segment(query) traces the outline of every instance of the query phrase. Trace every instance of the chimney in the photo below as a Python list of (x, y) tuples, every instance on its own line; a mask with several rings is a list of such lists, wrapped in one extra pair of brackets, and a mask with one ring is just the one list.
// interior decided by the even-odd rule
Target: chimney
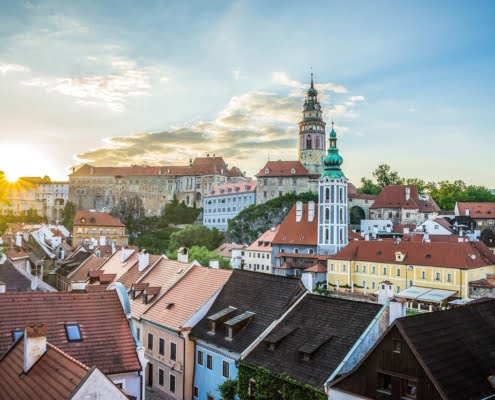
[(20, 232), (19, 231), (16, 235), (16, 240), (15, 242), (17, 247), (22, 247), (22, 236)]
[(396, 320), (394, 319), (405, 317), (406, 315), (406, 300), (402, 298), (397, 298), (399, 299), (393, 299), (389, 304), (389, 321), (390, 325)]
[(424, 233), (423, 240), (425, 242), (430, 242), (429, 234), (428, 233)]
[(296, 204), (296, 222), (301, 222), (303, 213), (303, 205), (301, 201), (297, 201)]
[(141, 272), (149, 265), (149, 253), (144, 249), (140, 252), (139, 256), (138, 267), (138, 271)]
[(75, 281), (70, 283), (70, 291), (75, 292), (85, 292), (86, 290), (86, 283), (83, 281)]
[(133, 249), (130, 249), (126, 246), (122, 246), (121, 253), (121, 262), (124, 263), (130, 256), (134, 251)]
[(410, 187), (406, 187), (405, 190), (405, 198), (406, 202), (409, 201), (409, 200), (411, 196), (411, 191)]
[(111, 244), (112, 250), (112, 254), (115, 254), (116, 250), (116, 247), (115, 242), (112, 242), (112, 246)]
[(313, 222), (315, 214), (315, 202), (313, 201), (309, 201), (308, 204), (308, 222)]
[(177, 260), (180, 262), (188, 263), (188, 252), (187, 248), (183, 247), (182, 247), (178, 249), (177, 254)]
[(470, 210), (471, 209), (467, 208), (465, 210), (465, 216), (470, 216)]
[(0, 282), (0, 294), (3, 293), (7, 292), (6, 291), (6, 284), (4, 282)]
[(209, 263), (209, 267), (215, 269), (219, 269), (219, 260), (210, 260)]
[(36, 362), (43, 356), (46, 351), (47, 343), (46, 337), (47, 333), (47, 327), (43, 324), (37, 325), (33, 324), (26, 327), (24, 333), (24, 351), (23, 370), (26, 374)]
[(409, 234), (410, 233), (409, 228), (410, 227), (404, 227), (403, 230), (404, 235), (405, 234)]
[(104, 236), (100, 236), (99, 241), (99, 245), (101, 246), (105, 246), (106, 244), (106, 237)]

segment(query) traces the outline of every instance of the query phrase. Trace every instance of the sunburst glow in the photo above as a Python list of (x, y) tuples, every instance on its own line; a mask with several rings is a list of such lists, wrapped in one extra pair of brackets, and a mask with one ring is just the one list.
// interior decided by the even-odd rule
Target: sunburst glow
[(27, 176), (42, 176), (52, 169), (50, 164), (42, 154), (43, 153), (25, 144), (11, 143), (0, 143), (0, 171), (4, 172), (6, 180), (11, 183), (17, 182), (20, 177)]

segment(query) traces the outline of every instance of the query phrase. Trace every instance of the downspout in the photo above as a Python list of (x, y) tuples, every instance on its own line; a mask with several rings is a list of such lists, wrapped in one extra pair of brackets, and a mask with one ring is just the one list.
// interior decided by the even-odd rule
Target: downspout
[(362, 343), (376, 323), (378, 322), (382, 315), (389, 306), (390, 302), (386, 302), (382, 307), (378, 313), (371, 322), (366, 329), (355, 343), (347, 354), (342, 361), (327, 380), (324, 385), (326, 389), (328, 384), (336, 377), (359, 346)]

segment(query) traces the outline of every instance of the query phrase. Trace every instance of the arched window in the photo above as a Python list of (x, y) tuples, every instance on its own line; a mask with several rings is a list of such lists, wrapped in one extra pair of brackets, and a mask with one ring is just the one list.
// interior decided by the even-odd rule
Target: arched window
[(307, 149), (311, 149), (312, 147), (312, 142), (311, 137), (309, 134), (307, 137), (306, 143), (306, 147)]
[(298, 248), (295, 248), (294, 250), (294, 254), (298, 254), (299, 252)]
[(343, 241), (343, 230), (344, 229), (340, 228), (339, 233), (339, 243), (341, 243), (342, 245)]
[(340, 188), (339, 193), (339, 202), (343, 203), (344, 201), (343, 190), (344, 189)]
[(329, 208), (326, 208), (325, 211), (325, 221), (328, 222), (330, 218), (330, 212)]
[(316, 149), (320, 149), (320, 139), (317, 135), (315, 142), (315, 147)]
[(343, 211), (341, 207), (339, 215), (340, 219), (339, 217), (339, 223), (343, 223), (344, 222), (343, 219)]

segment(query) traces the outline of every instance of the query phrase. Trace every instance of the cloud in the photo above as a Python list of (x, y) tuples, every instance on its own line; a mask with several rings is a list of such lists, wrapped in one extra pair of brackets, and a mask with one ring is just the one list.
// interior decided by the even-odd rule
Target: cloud
[[(22, 81), (21, 85), (39, 88), (43, 88), (49, 92), (54, 92), (71, 97), (79, 98), (76, 103), (83, 106), (94, 105), (103, 105), (114, 111), (121, 112), (127, 109), (128, 99), (148, 95), (152, 87), (152, 84), (155, 79), (153, 73), (156, 72), (153, 67), (139, 67), (136, 63), (131, 60), (125, 59), (111, 59), (108, 64), (110, 72), (106, 74), (92, 75), (75, 78), (63, 77), (65, 78), (34, 78)], [(165, 83), (163, 75), (158, 79)]]
[[(103, 146), (80, 154), (75, 157), (77, 163), (87, 162), (96, 165), (122, 165), (139, 164), (184, 165), (190, 157), (200, 156), (209, 153), (223, 156), (227, 162), (237, 166), (252, 175), (257, 173), (269, 156), (273, 159), (297, 159), (298, 123), (300, 119), (305, 93), (297, 97), (292, 94), (292, 88), (303, 88), (307, 91), (307, 84), (284, 78), (285, 84), (280, 84), (278, 88), (282, 91), (289, 88), (289, 93), (280, 93), (273, 91), (254, 91), (232, 97), (226, 106), (213, 118), (196, 122), (186, 127), (172, 128), (159, 132), (144, 132), (128, 136), (113, 137), (105, 139)], [(334, 104), (324, 103), (324, 111), (342, 117), (352, 117), (358, 104), (362, 103), (366, 100), (360, 95), (347, 96), (347, 90), (338, 89), (341, 93), (334, 93), (340, 97), (333, 98)], [(322, 92), (334, 92), (341, 85), (322, 83)], [(344, 125), (335, 125), (340, 134), (347, 132), (348, 128)]]
[(11, 64), (0, 62), (0, 74), (5, 75), (10, 72), (25, 72), (29, 71), (29, 68), (25, 66), (17, 64)]

